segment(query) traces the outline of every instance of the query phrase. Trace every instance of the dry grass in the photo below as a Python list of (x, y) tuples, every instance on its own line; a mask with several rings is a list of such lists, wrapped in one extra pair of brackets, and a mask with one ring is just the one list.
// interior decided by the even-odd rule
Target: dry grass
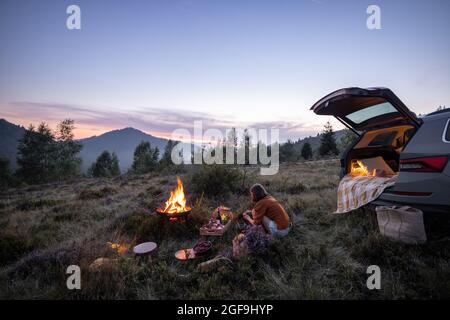
[[(233, 267), (219, 266), (210, 270), (201, 270), (196, 267), (203, 260), (184, 262), (175, 261), (174, 252), (179, 249), (192, 246), (198, 238), (198, 227), (205, 222), (214, 207), (224, 203), (240, 214), (250, 205), (248, 195), (238, 191), (225, 197), (207, 197), (200, 194), (190, 194), (189, 202), (194, 206), (192, 215), (186, 223), (165, 223), (158, 218), (146, 215), (146, 209), (156, 207), (166, 196), (175, 183), (175, 175), (167, 173), (99, 180), (88, 179), (69, 184), (35, 186), (6, 192), (0, 195), (0, 298), (17, 299), (31, 298), (60, 299), (213, 299), (263, 299), (267, 298), (300, 299), (361, 299), (450, 298), (449, 240), (414, 246), (390, 242), (379, 235), (373, 213), (360, 211), (340, 216), (331, 215), (335, 208), (338, 168), (336, 163), (307, 163), (281, 167), (278, 175), (262, 177), (255, 174), (256, 169), (247, 169), (245, 187), (256, 181), (263, 183), (286, 207), (295, 222), (294, 229), (287, 238), (275, 241), (266, 255), (238, 262)], [(108, 241), (132, 245), (142, 241), (156, 241), (159, 246), (158, 259), (152, 263), (136, 259), (132, 254), (119, 255), (107, 247)], [(380, 265), (382, 272), (382, 290), (369, 291), (366, 287), (366, 267), (373, 264)], [(69, 291), (66, 287), (66, 266), (78, 264), (82, 270), (82, 290)], [(230, 248), (231, 240), (239, 229), (241, 221), (237, 219), (224, 237), (214, 239), (214, 254)], [(98, 257), (109, 257), (119, 259), (112, 266), (95, 271), (89, 270), (88, 265)], [(182, 176), (188, 193), (192, 173), (190, 168)]]

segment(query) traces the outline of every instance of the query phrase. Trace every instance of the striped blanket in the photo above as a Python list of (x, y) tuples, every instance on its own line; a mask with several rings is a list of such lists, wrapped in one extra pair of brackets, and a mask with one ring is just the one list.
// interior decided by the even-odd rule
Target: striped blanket
[(354, 210), (363, 206), (378, 198), (385, 188), (389, 187), (395, 184), (397, 176), (387, 177), (356, 176), (346, 175), (341, 181), (338, 188), (337, 205), (337, 209), (335, 213), (345, 213)]

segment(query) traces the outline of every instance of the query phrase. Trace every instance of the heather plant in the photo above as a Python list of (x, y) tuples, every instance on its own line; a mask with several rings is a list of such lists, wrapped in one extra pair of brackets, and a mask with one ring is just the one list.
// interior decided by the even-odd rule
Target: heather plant
[[(246, 226), (240, 214), (251, 207), (247, 189), (231, 191), (225, 196), (208, 194), (204, 188), (191, 182), (191, 177), (200, 169), (186, 166), (188, 171), (182, 178), (192, 212), (186, 222), (169, 222), (151, 214), (151, 210), (167, 199), (167, 191), (172, 189), (176, 176), (169, 172), (163, 174), (123, 175), (118, 178), (86, 178), (68, 183), (58, 183), (12, 189), (0, 194), (0, 298), (9, 299), (294, 299), (417, 299), (421, 298), (448, 299), (450, 290), (448, 261), (450, 257), (450, 241), (446, 238), (420, 245), (409, 245), (393, 242), (379, 235), (374, 211), (362, 211), (341, 215), (330, 214), (336, 209), (336, 190), (339, 179), (339, 165), (337, 161), (328, 163), (312, 162), (281, 166), (278, 175), (259, 177), (257, 168), (247, 167), (246, 183), (261, 182), (285, 206), (295, 225), (287, 237), (268, 241), (262, 233), (251, 231), (247, 234), (251, 253), (246, 258), (204, 269), (199, 267), (201, 263), (232, 249), (232, 241)], [(210, 237), (214, 247), (205, 256), (195, 260), (179, 262), (173, 254), (182, 248), (191, 248), (200, 238), (198, 228), (208, 220), (213, 209), (221, 204), (229, 206), (235, 215), (230, 227), (222, 237)], [(158, 255), (152, 262), (136, 258), (131, 250), (122, 254), (113, 252), (107, 242), (120, 242), (132, 246), (143, 241), (155, 241), (158, 245)], [(79, 264), (83, 277), (81, 290), (66, 290), (66, 267), (72, 264)], [(379, 265), (382, 271), (382, 288), (378, 290), (367, 290), (367, 266)], [(109, 266), (93, 270), (89, 266), (100, 257), (112, 259)], [(242, 185), (243, 168), (238, 168), (241, 176), (236, 185)], [(293, 188), (299, 180), (305, 188)]]

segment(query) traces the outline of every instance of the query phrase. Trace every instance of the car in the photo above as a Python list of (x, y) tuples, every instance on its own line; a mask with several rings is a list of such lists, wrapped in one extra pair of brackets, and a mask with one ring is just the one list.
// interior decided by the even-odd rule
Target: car
[(450, 221), (450, 109), (445, 109), (423, 116), (419, 117), (413, 112), (388, 88), (361, 88), (354, 87), (337, 90), (319, 100), (310, 109), (318, 115), (324, 115), (333, 116), (357, 135), (357, 139), (341, 154), (341, 178), (350, 172), (352, 160), (382, 157), (387, 165), (398, 175), (395, 184), (384, 191), (371, 205), (376, 206), (410, 206), (423, 211), (426, 225)]

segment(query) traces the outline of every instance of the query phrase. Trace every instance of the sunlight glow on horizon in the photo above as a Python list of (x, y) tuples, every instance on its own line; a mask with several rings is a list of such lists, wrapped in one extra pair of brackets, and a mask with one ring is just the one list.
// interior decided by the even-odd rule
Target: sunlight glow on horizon
[[(75, 127), (74, 131), (75, 139), (83, 139), (101, 135), (111, 131), (124, 129), (130, 127), (155, 137), (159, 138), (176, 140), (188, 143), (216, 143), (217, 138), (195, 136), (191, 127), (181, 127), (177, 129), (185, 129), (192, 134), (190, 137), (185, 137), (178, 135), (174, 136), (172, 131), (169, 132), (139, 128), (125, 125), (123, 126), (97, 126), (95, 127), (90, 124), (86, 124), (78, 123), (75, 118)], [(328, 117), (321, 117), (322, 122), (317, 126), (308, 128), (308, 131), (303, 132), (299, 131), (296, 138), (293, 138), (293, 140), (301, 139), (310, 136), (314, 136), (322, 131), (323, 126), (328, 120), (332, 123), (333, 127), (336, 131), (344, 128), (340, 123)], [(31, 124), (36, 127), (38, 125), (42, 122), (46, 123), (53, 130), (55, 130), (60, 120), (56, 121), (52, 120), (48, 121), (44, 120), (38, 120), (30, 121), (25, 119), (21, 119), (13, 117), (6, 117), (5, 120), (14, 124), (27, 128)], [(226, 129), (221, 128), (217, 128), (225, 136)], [(236, 126), (236, 128), (242, 130), (246, 128), (245, 126)], [(271, 127), (260, 127), (270, 131)], [(287, 139), (287, 138), (279, 140), (284, 143)]]

